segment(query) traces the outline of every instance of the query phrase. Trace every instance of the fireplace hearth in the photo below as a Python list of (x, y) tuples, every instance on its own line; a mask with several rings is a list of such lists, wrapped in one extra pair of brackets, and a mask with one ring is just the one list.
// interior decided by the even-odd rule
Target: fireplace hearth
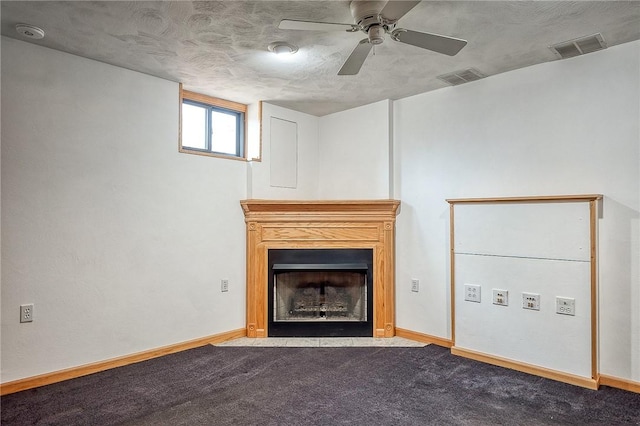
[(268, 336), (273, 337), (361, 337), (372, 336), (373, 332), (372, 314), (373, 310), (373, 255), (371, 249), (274, 249), (269, 251)]

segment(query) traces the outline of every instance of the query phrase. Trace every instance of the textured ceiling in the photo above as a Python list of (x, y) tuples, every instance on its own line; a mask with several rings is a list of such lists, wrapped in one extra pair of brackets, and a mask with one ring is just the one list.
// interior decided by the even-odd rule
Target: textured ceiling
[[(366, 61), (357, 76), (338, 76), (337, 72), (358, 42), (366, 36), (362, 33), (297, 31), (277, 29), (280, 19), (292, 19), (352, 23), (348, 1), (227, 1), (135, 1), (1, 1), (1, 28), (3, 36), (22, 38), (15, 30), (16, 23), (27, 23), (45, 29), (46, 37), (33, 43), (182, 83), (186, 89), (240, 102), (251, 103), (262, 100), (296, 110), (320, 116), (385, 99), (397, 99), (447, 86), (436, 76), (467, 68), (475, 68), (489, 76), (507, 71), (557, 59), (547, 46), (563, 41), (600, 32), (609, 46), (640, 39), (640, 1), (423, 1), (400, 20), (398, 27), (468, 39), (468, 45), (456, 56), (450, 57), (396, 42), (388, 37)], [(275, 41), (285, 41), (299, 46), (299, 52), (284, 61), (267, 50), (267, 45)]]

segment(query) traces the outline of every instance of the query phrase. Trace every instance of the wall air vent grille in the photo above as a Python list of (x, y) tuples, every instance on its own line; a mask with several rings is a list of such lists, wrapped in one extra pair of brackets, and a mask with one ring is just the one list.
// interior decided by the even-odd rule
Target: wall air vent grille
[(556, 44), (548, 47), (560, 58), (565, 59), (585, 54), (604, 49), (607, 46), (601, 34), (599, 33), (592, 35)]
[(438, 76), (437, 78), (445, 82), (450, 85), (454, 86), (481, 79), (487, 76), (474, 69), (466, 69)]

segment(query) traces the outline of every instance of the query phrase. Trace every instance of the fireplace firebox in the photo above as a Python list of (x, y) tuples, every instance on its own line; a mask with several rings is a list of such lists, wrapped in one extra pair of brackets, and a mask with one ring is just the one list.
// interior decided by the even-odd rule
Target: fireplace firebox
[(268, 253), (269, 279), (268, 294), (268, 336), (273, 337), (352, 337), (371, 336), (373, 332), (373, 255), (372, 249), (271, 249)]

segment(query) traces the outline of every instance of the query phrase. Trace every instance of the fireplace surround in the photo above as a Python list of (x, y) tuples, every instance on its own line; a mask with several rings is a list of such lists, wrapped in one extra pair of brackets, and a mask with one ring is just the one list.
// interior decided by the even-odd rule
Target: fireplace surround
[[(272, 288), (274, 276), (273, 265), (277, 263), (276, 269), (296, 263), (288, 261), (269, 261), (270, 255), (279, 251), (300, 250), (304, 252), (324, 250), (367, 250), (371, 255), (369, 278), (370, 292), (358, 309), (369, 307), (366, 313), (371, 323), (365, 331), (347, 331), (346, 335), (363, 335), (375, 337), (393, 337), (395, 332), (394, 263), (395, 219), (400, 203), (396, 200), (297, 201), (285, 200), (261, 200), (252, 199), (241, 201), (246, 223), (247, 263), (247, 316), (246, 325), (248, 337), (265, 337), (277, 335), (274, 324), (273, 312), (269, 313), (269, 304), (274, 302)], [(358, 320), (342, 321), (337, 317), (347, 299), (354, 300), (358, 298), (356, 289), (346, 289), (351, 279), (355, 282), (359, 278), (324, 278), (317, 261), (296, 262), (305, 266), (297, 272), (318, 273), (315, 278), (303, 277), (306, 282), (297, 285), (299, 306), (293, 308), (291, 315), (305, 316), (322, 315), (311, 311), (332, 310), (330, 320), (320, 320), (315, 322), (363, 322)], [(332, 263), (343, 265), (333, 268), (333, 272), (342, 269), (362, 277), (364, 261), (359, 261), (347, 256)], [(326, 335), (340, 335), (335, 330)], [(296, 335), (295, 331), (286, 331), (291, 335)]]

